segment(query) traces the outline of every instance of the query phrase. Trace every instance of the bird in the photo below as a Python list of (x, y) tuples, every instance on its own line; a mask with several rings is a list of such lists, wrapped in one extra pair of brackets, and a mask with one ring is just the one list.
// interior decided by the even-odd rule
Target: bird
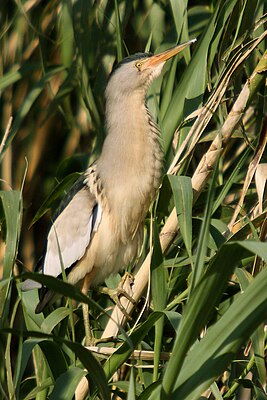
[[(146, 98), (149, 86), (161, 73), (165, 62), (196, 41), (193, 39), (157, 54), (147, 53), (137, 53), (125, 58), (115, 66), (108, 80), (105, 91), (105, 120), (106, 136), (99, 158), (88, 167), (67, 194), (55, 215), (48, 234), (42, 265), (42, 273), (62, 278), (62, 263), (65, 270), (68, 282), (80, 286), (82, 292), (87, 295), (89, 290), (101, 284), (109, 275), (117, 273), (133, 263), (137, 256), (143, 241), (144, 222), (150, 205), (154, 199), (161, 183), (164, 157), (160, 130), (153, 118), (146, 104)], [(55, 293), (47, 287), (43, 287), (39, 292), (40, 299), (35, 311), (40, 314), (51, 301)], [(83, 304), (83, 315), (85, 322), (86, 344), (91, 344), (93, 339), (90, 331), (88, 306)]]

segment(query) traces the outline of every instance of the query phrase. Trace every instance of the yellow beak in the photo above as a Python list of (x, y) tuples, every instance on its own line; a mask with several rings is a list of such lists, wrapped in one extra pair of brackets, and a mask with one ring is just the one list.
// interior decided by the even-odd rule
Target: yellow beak
[(155, 67), (173, 57), (190, 45), (195, 42), (196, 42), (196, 39), (192, 39), (192, 40), (185, 42), (167, 50), (161, 53), (152, 56), (147, 59), (143, 64), (144, 68)]

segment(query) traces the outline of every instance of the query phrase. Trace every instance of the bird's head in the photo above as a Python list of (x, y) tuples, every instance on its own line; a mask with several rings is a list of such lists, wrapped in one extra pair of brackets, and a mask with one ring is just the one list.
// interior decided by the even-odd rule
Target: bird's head
[(125, 95), (130, 94), (137, 90), (141, 90), (146, 91), (149, 86), (154, 79), (159, 76), (166, 61), (173, 57), (197, 40), (193, 39), (182, 44), (176, 46), (158, 54), (153, 55), (152, 53), (140, 53), (127, 57), (117, 64), (110, 76), (106, 91), (107, 98), (111, 95), (113, 97), (121, 94)]

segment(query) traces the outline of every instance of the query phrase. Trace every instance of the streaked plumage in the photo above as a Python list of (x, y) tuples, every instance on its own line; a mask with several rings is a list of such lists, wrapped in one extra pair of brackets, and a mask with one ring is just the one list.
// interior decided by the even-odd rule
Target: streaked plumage
[[(89, 286), (95, 286), (103, 282), (106, 277), (121, 270), (134, 261), (142, 244), (144, 220), (150, 204), (154, 198), (161, 181), (163, 157), (159, 128), (153, 120), (145, 104), (145, 97), (150, 83), (159, 75), (166, 60), (176, 54), (192, 42), (188, 42), (184, 46), (175, 48), (156, 56), (149, 54), (138, 54), (122, 61), (115, 69), (108, 82), (105, 94), (106, 100), (106, 126), (107, 136), (99, 159), (90, 166), (83, 176), (77, 182), (67, 198), (65, 203), (56, 217), (48, 235), (43, 265), (43, 273), (54, 276), (61, 276), (61, 257), (68, 277), (68, 281), (74, 284), (80, 283), (86, 278)], [(35, 312), (41, 312), (53, 294), (45, 289)]]

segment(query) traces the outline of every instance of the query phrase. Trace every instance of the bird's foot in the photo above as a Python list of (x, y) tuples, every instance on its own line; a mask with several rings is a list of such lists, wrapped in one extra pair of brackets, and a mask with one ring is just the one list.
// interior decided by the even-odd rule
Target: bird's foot
[(97, 344), (97, 339), (96, 339), (93, 337), (89, 337), (85, 336), (85, 340), (84, 343), (85, 347), (93, 347), (97, 346), (98, 342)]
[(121, 342), (118, 339), (118, 338), (111, 336), (112, 337), (100, 338), (90, 338), (90, 341), (87, 342), (86, 338), (85, 341), (85, 347), (88, 347), (90, 349), (94, 349), (92, 348), (98, 347), (99, 344), (108, 343), (114, 343)]
[(128, 314), (124, 306), (122, 305), (120, 297), (122, 296), (124, 297), (133, 304), (134, 304), (135, 306), (136, 302), (128, 292), (131, 288), (134, 282), (134, 278), (133, 275), (128, 272), (126, 272), (122, 278), (117, 288), (113, 289), (105, 287), (101, 287), (100, 286), (99, 291), (108, 295), (119, 308), (120, 310), (125, 316), (128, 320), (132, 320), (131, 316)]

